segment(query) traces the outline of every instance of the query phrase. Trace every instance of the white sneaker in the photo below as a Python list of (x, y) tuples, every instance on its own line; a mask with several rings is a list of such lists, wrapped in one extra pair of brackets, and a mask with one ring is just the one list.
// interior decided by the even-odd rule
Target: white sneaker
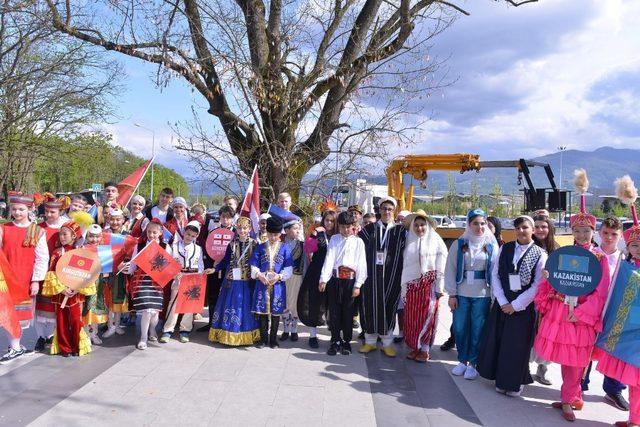
[(471, 380), (473, 380), (477, 378), (478, 374), (477, 370), (471, 365), (468, 365), (464, 373), (464, 379)]
[(123, 327), (119, 326), (115, 328), (115, 333), (119, 335), (124, 335), (126, 331), (125, 330)]
[(465, 374), (467, 370), (468, 366), (467, 365), (462, 363), (458, 363), (452, 370), (452, 374), (456, 376), (461, 376)]
[(90, 339), (92, 344), (97, 345), (99, 345), (103, 343), (102, 341), (97, 334), (92, 332), (90, 335)]
[(140, 350), (144, 350), (147, 349), (147, 343), (142, 341), (138, 343), (136, 347)]
[(497, 392), (501, 394), (505, 394), (506, 392), (506, 391), (500, 388), (496, 387), (495, 388), (496, 392)]
[(525, 386), (521, 385), (519, 391), (507, 391), (506, 394), (507, 396), (514, 397), (519, 397), (521, 394)]
[(102, 338), (109, 338), (113, 336), (116, 332), (116, 328), (114, 327), (109, 326), (107, 330), (103, 333)]

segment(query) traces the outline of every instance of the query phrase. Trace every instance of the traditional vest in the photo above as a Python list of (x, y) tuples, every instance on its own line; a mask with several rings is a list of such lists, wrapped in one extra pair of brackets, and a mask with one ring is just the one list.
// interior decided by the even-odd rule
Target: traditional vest
[[(515, 242), (510, 242), (503, 245), (501, 254), (498, 263), (498, 273), (505, 296), (510, 303), (519, 295), (530, 287), (533, 281), (536, 265), (542, 253), (542, 249), (538, 246), (534, 244), (529, 247), (520, 259), (514, 268), (513, 261), (516, 244)], [(511, 291), (509, 284), (509, 274), (519, 274), (521, 283), (521, 290), (517, 291)]]
[[(465, 271), (464, 264), (464, 254), (462, 250), (463, 246), (468, 244), (467, 240), (462, 238), (458, 240), (457, 255), (456, 278), (456, 282), (459, 286), (463, 282), (465, 278), (464, 271)], [(493, 245), (487, 244), (484, 247), (487, 255), (487, 259), (486, 268), (480, 272), (479, 276), (481, 276), (483, 272), (485, 277), (475, 277), (478, 279), (485, 279), (489, 285), (491, 282), (491, 275), (492, 267), (491, 262), (493, 249)]]

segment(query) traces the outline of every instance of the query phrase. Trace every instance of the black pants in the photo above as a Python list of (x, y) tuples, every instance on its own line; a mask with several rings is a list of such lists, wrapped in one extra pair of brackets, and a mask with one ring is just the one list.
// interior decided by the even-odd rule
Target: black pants
[(206, 302), (209, 310), (210, 326), (212, 323), (212, 317), (218, 298), (220, 291), (221, 286), (223, 279), (223, 272), (221, 271), (207, 276), (206, 295)]
[(348, 344), (352, 339), (353, 329), (354, 301), (352, 294), (355, 280), (344, 280), (333, 277), (328, 283), (326, 290), (328, 294), (329, 318), (329, 328), (331, 332), (331, 343), (343, 341)]

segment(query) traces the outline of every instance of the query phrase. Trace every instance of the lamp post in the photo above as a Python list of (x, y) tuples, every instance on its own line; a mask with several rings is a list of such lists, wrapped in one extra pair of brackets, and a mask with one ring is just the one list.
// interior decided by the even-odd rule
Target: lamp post
[[(134, 126), (141, 128), (152, 133), (152, 159), (155, 155), (155, 132), (151, 129), (147, 128), (143, 126), (138, 123), (134, 123)], [(154, 162), (152, 162), (151, 165), (150, 191), (150, 200), (153, 205), (154, 182)]]
[(567, 146), (559, 146), (557, 148), (560, 153), (560, 188), (563, 188), (563, 154), (565, 150), (566, 152)]

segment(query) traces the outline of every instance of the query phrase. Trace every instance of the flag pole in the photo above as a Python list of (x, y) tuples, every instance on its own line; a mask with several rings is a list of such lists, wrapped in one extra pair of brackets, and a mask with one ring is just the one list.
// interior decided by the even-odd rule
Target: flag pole
[(136, 186), (131, 194), (131, 196), (123, 206), (127, 206), (133, 197), (133, 196), (138, 190), (141, 183), (149, 169), (154, 163), (155, 159), (155, 155), (153, 155), (149, 163), (142, 176), (142, 177)]

